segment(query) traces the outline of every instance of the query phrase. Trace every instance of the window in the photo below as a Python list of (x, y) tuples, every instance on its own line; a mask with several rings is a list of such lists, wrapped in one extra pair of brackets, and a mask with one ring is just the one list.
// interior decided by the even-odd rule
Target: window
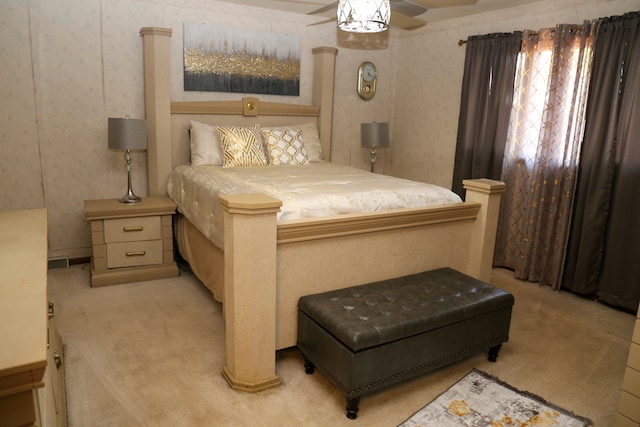
[(588, 87), (589, 72), (584, 73), (591, 61), (592, 49), (591, 44), (585, 44), (583, 39), (573, 36), (573, 31), (567, 36), (557, 35), (554, 29), (531, 37), (530, 42), (525, 42), (518, 58), (513, 104), (506, 152), (507, 158), (515, 159), (516, 163), (524, 164), (531, 170), (536, 163), (541, 161), (555, 167), (559, 166), (567, 167), (577, 160), (571, 153), (578, 153), (584, 129), (584, 110)]

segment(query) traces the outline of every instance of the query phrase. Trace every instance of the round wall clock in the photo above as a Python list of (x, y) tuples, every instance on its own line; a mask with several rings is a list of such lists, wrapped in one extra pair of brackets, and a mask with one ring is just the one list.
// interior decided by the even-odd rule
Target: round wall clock
[(366, 61), (361, 64), (358, 70), (357, 87), (357, 92), (359, 96), (363, 99), (368, 100), (374, 96), (376, 91), (377, 73), (376, 67), (372, 62)]

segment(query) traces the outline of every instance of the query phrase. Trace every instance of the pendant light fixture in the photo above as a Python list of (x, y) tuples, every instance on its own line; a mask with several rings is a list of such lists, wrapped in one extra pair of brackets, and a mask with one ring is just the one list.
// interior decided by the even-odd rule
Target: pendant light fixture
[(337, 17), (338, 28), (343, 31), (361, 33), (370, 33), (386, 31), (389, 27), (390, 18), (391, 12), (389, 0), (338, 0)]

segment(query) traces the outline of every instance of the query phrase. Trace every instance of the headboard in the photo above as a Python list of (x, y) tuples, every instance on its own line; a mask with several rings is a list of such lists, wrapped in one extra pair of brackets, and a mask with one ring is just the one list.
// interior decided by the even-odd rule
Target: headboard
[(145, 27), (140, 30), (143, 41), (145, 106), (148, 134), (148, 146), (147, 150), (149, 195), (165, 195), (168, 176), (172, 169), (181, 164), (189, 163), (189, 146), (188, 135), (189, 119), (213, 124), (241, 125), (251, 125), (258, 123), (262, 126), (297, 124), (317, 120), (318, 130), (322, 146), (323, 160), (331, 161), (332, 126), (336, 48), (321, 47), (312, 49), (314, 64), (312, 98), (312, 105), (292, 104), (261, 101), (258, 97), (244, 97), (238, 100), (226, 101), (172, 102), (170, 96), (170, 47), (171, 29), (152, 27)]

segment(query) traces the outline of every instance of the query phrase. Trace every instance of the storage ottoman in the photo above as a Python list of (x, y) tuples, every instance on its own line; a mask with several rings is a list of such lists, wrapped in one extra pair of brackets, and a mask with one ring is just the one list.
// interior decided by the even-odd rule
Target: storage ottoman
[(462, 359), (476, 352), (488, 349), (490, 361), (495, 362), (501, 345), (508, 340), (511, 315), (514, 298), (510, 293), (449, 268), (444, 268), (398, 278), (302, 297), (298, 304), (298, 347), (304, 357), (306, 372), (312, 374), (315, 366), (347, 396), (347, 418), (356, 419), (361, 397), (405, 381), (442, 366)]

